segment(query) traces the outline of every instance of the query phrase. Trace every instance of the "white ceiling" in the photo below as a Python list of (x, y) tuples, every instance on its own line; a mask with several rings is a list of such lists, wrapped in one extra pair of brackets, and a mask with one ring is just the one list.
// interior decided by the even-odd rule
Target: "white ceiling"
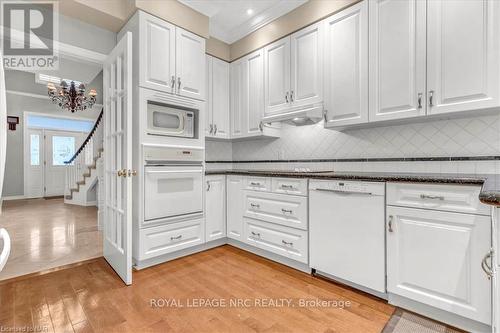
[(244, 37), (254, 31), (303, 4), (309, 0), (178, 0), (195, 10), (209, 17), (209, 27), (211, 36), (230, 44)]

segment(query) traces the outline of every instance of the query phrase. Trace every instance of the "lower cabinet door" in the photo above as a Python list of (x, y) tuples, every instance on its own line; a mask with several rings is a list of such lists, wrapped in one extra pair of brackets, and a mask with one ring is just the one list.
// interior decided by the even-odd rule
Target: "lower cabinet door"
[(303, 263), (308, 263), (308, 235), (307, 231), (291, 228), (247, 218), (244, 218), (245, 232), (245, 242), (248, 244)]
[(153, 258), (165, 254), (170, 253), (190, 247), (204, 243), (204, 236), (203, 219), (196, 219), (198, 220), (183, 221), (164, 225), (141, 229), (139, 231), (139, 258), (136, 259), (143, 260)]
[(489, 253), (491, 246), (491, 222), (489, 216), (444, 212), (429, 210), (387, 206), (387, 286), (388, 292), (468, 318), (491, 325), (491, 299), (492, 285), (486, 274), (482, 269), (482, 259)]
[(226, 236), (226, 211), (225, 207), (226, 197), (225, 191), (226, 185), (224, 175), (206, 176), (206, 183), (205, 226), (205, 238), (206, 242), (222, 238)]
[(238, 240), (243, 240), (243, 216), (244, 212), (243, 197), (244, 177), (236, 175), (228, 175), (226, 183), (227, 195), (227, 213), (226, 217), (227, 223), (226, 222), (227, 237)]

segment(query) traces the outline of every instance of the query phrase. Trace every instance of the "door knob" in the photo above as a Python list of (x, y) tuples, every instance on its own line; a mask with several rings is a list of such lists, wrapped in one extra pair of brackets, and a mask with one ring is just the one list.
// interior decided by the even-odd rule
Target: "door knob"
[(128, 172), (128, 176), (130, 177), (133, 176), (137, 176), (137, 171), (135, 170), (130, 170), (129, 168)]
[(126, 169), (122, 169), (117, 171), (117, 176), (120, 177), (127, 177), (127, 171)]

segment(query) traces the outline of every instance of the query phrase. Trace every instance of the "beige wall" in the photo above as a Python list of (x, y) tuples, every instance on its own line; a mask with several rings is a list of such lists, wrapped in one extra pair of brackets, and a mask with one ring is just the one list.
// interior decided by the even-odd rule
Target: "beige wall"
[(359, 1), (360, 0), (310, 0), (310, 1), (292, 11), (286, 15), (279, 18), (230, 45), (230, 55), (231, 61), (235, 60), (247, 54), (287, 35), (343, 9)]
[(210, 37), (206, 42), (206, 53), (218, 58), (226, 61), (230, 61), (230, 45), (225, 43), (224, 42), (212, 37)]
[(207, 39), (209, 38), (209, 18), (206, 16), (175, 0), (165, 0), (161, 1), (157, 0), (135, 0), (135, 5), (137, 8), (156, 16)]

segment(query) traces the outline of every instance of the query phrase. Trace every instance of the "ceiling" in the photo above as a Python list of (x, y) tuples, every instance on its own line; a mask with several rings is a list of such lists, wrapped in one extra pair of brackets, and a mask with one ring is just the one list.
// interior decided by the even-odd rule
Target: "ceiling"
[(284, 15), (308, 1), (309, 0), (209, 0), (179, 0), (179, 1), (197, 11), (209, 17), (209, 28), (211, 36), (230, 44), (242, 38), (279, 17)]

